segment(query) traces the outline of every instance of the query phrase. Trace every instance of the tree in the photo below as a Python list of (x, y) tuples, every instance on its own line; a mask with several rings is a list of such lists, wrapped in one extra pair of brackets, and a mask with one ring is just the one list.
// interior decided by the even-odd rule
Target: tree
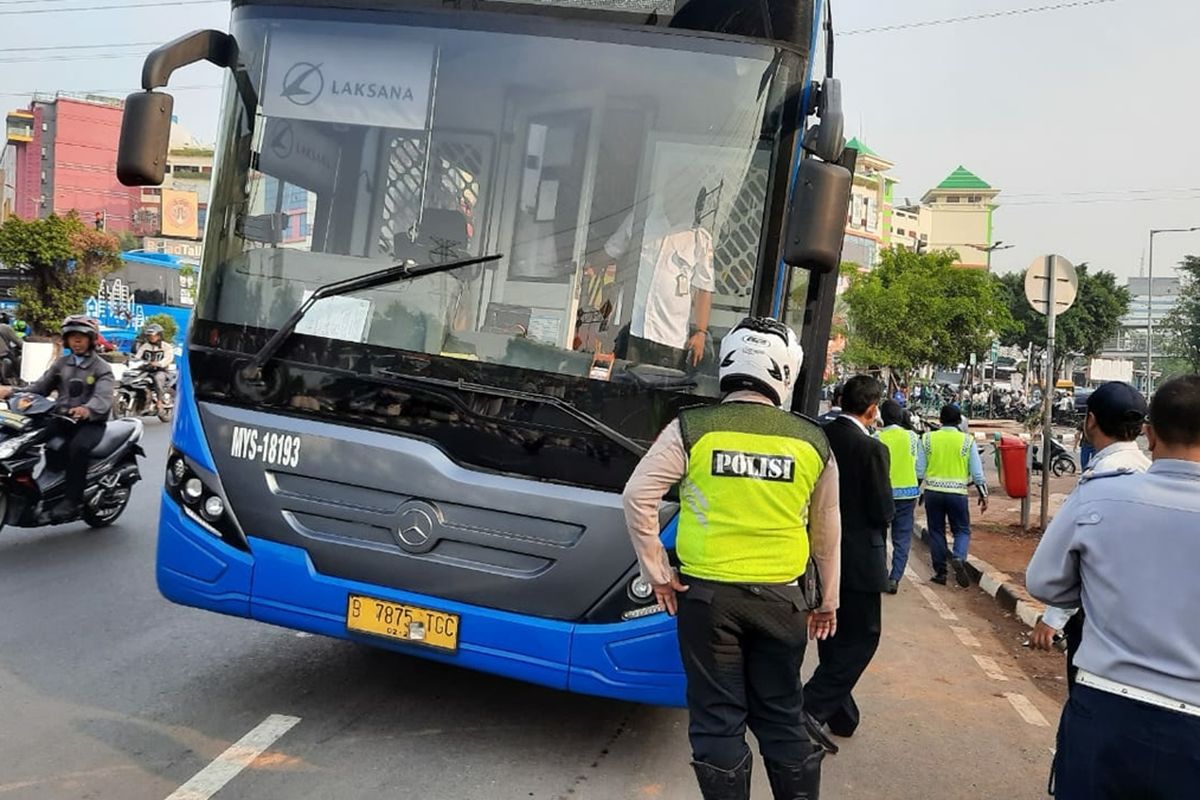
[(904, 374), (924, 364), (955, 365), (968, 361), (970, 354), (984, 351), (995, 334), (1005, 332), (1012, 323), (996, 283), (984, 272), (953, 266), (957, 256), (951, 251), (918, 254), (897, 249), (883, 251), (880, 265), (869, 272), (855, 272), (845, 296), (849, 334), (843, 361), (862, 367), (886, 367)]
[[(1182, 286), (1178, 302), (1163, 324), (1167, 336), (1168, 348), (1171, 353), (1183, 362), (1181, 371), (1200, 373), (1200, 256), (1188, 255), (1179, 266)], [(1169, 373), (1164, 368), (1164, 379)], [(1166, 364), (1157, 364), (1161, 369)]]
[(92, 229), (83, 224), (75, 212), (63, 217), (53, 216), (28, 222), (13, 216), (0, 226), (0, 263), (29, 274), (30, 282), (12, 289), (12, 294), (20, 303), (19, 313), (32, 327), (35, 333), (56, 333), (64, 317), (82, 312), (87, 299), (97, 293), (101, 277), (121, 266), (118, 242), (113, 235)]
[(161, 313), (146, 317), (142, 331), (151, 324), (159, 324), (163, 329), (163, 341), (169, 344), (174, 342), (178, 332), (178, 326), (174, 318), (169, 314), (165, 313)]
[(130, 231), (119, 231), (116, 235), (121, 251), (128, 251), (143, 249), (143, 239)]
[[(1089, 359), (1099, 354), (1105, 345), (1118, 331), (1121, 319), (1128, 311), (1130, 296), (1127, 288), (1118, 286), (1114, 275), (1106, 270), (1091, 274), (1085, 264), (1076, 268), (1079, 281), (1077, 297), (1071, 308), (1056, 317), (1056, 370), (1074, 353)], [(1005, 274), (999, 278), (1004, 298), (1015, 325), (1001, 340), (1004, 345), (1026, 348), (1031, 344), (1044, 350), (1047, 342), (1046, 317), (1032, 309), (1025, 296), (1023, 272)]]

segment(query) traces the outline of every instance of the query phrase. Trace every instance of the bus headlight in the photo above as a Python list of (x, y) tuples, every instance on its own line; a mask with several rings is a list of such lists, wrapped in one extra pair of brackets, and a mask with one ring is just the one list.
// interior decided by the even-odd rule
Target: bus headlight
[(225, 509), (223, 500), (219, 497), (215, 495), (210, 495), (204, 502), (201, 509), (202, 515), (211, 522), (218, 521), (223, 514)]
[(203, 493), (204, 487), (202, 481), (196, 477), (191, 477), (184, 482), (182, 489), (182, 494), (185, 500), (193, 503), (199, 500)]
[(187, 474), (187, 466), (185, 461), (181, 456), (176, 456), (170, 460), (167, 471), (166, 479), (167, 485), (173, 488), (179, 486)]
[(628, 591), (631, 598), (640, 603), (648, 602), (653, 596), (653, 585), (639, 574), (632, 579), (629, 584)]

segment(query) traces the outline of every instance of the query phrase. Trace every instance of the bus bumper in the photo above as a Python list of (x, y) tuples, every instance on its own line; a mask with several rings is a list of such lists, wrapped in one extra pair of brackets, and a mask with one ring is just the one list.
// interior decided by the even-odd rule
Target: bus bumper
[[(673, 618), (660, 614), (612, 624), (582, 624), (521, 615), (319, 574), (302, 549), (250, 536), (250, 554), (229, 546), (187, 516), (164, 491), (159, 528), (157, 577), (160, 593), (173, 602), (286, 627), (369, 644), (420, 657), (569, 691), (655, 705), (684, 706), (684, 682)], [(348, 595), (352, 593), (454, 613), (460, 617), (458, 650), (453, 653), (350, 633), (345, 622)]]

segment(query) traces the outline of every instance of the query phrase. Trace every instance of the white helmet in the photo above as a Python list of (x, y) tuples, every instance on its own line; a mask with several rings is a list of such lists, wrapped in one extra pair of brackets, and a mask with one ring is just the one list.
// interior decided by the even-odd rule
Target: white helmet
[(743, 389), (756, 391), (771, 399), (777, 406), (789, 401), (803, 358), (803, 352), (796, 335), (788, 326), (778, 320), (762, 317), (747, 317), (723, 338), (721, 345), (719, 375), (721, 391), (728, 392)]

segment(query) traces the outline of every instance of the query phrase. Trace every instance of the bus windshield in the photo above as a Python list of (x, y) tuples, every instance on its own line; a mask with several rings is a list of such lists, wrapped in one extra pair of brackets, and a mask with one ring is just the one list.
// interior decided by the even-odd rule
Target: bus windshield
[(716, 353), (721, 335), (749, 311), (772, 184), (787, 177), (778, 149), (791, 132), (782, 111), (802, 74), (800, 56), (772, 46), (679, 34), (557, 24), (546, 33), (531, 20), (488, 31), (440, 27), (437, 15), (309, 10), (251, 7), (236, 11), (232, 29), (261, 105), (252, 127), (230, 84), (210, 215), (198, 317), (220, 325), (268, 331), (279, 327), (316, 287), (396, 263), (428, 264), (500, 252), (500, 261), (317, 302), (296, 334), (469, 362), (483, 362), (604, 382), (632, 372), (640, 381), (688, 394), (717, 396)]

